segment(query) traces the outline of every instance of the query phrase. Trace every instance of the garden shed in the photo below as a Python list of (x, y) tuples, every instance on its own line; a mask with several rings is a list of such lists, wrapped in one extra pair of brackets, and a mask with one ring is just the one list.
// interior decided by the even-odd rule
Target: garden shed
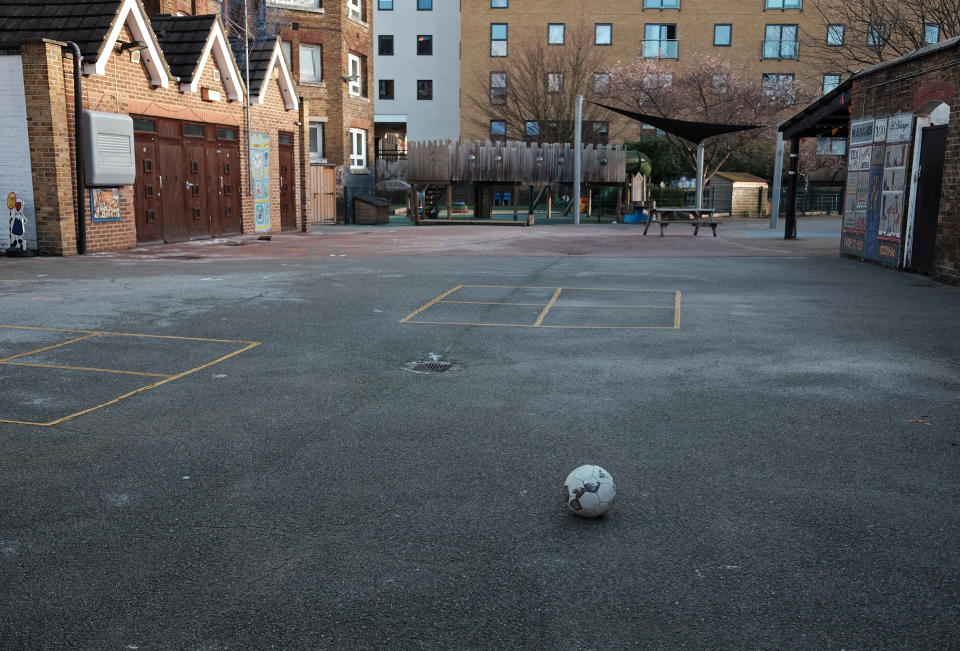
[(757, 217), (766, 213), (768, 186), (767, 181), (752, 174), (739, 172), (725, 172), (721, 171), (714, 174), (707, 184), (706, 191), (712, 199), (712, 206), (717, 214), (725, 214), (731, 217)]

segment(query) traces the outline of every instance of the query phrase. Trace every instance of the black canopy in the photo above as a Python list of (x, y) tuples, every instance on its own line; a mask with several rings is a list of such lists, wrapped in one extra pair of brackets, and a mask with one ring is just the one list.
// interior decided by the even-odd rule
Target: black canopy
[(650, 125), (683, 139), (699, 144), (704, 140), (711, 137), (741, 131), (761, 128), (765, 125), (748, 125), (722, 124), (688, 121), (666, 118), (658, 116), (643, 114), (622, 109), (595, 102), (590, 102), (596, 105)]

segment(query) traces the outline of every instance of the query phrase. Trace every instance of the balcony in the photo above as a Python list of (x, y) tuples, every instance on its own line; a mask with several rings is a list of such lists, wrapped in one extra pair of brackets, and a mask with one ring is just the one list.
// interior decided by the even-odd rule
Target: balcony
[(670, 40), (646, 40), (642, 41), (642, 58), (648, 58), (673, 59), (678, 59), (678, 41), (674, 39)]
[(762, 59), (774, 59), (778, 60), (789, 59), (798, 59), (798, 40), (767, 40), (763, 41), (762, 54)]

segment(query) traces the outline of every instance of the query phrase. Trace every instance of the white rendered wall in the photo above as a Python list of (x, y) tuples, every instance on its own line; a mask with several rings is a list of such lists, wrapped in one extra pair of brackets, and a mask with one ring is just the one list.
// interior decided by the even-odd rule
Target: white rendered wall
[[(460, 134), (460, 2), (453, 0), (434, 0), (432, 11), (417, 11), (416, 0), (393, 0), (394, 9), (390, 11), (379, 11), (378, 0), (373, 0), (374, 12), (374, 71), (376, 82), (373, 89), (376, 122), (394, 122), (406, 115), (407, 140), (458, 139)], [(433, 55), (420, 57), (416, 52), (417, 36), (422, 34), (433, 35)], [(417, 80), (428, 79), (433, 80), (433, 100), (417, 100)], [(379, 56), (379, 35), (394, 35), (394, 56)], [(379, 83), (381, 79), (394, 79), (394, 100), (379, 100)]]
[(27, 220), (25, 232), (28, 248), (35, 250), (37, 246), (31, 160), (30, 156), (22, 64), (20, 55), (0, 55), (0, 87), (3, 91), (0, 95), (0, 140), (3, 144), (4, 153), (0, 171), (0, 249), (7, 250), (10, 240), (9, 225), (12, 210), (7, 208), (7, 198), (12, 192), (22, 200), (21, 212)]

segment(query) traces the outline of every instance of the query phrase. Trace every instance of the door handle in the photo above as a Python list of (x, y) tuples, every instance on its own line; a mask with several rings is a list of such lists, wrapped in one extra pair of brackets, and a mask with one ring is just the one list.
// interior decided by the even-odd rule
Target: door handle
[(222, 191), (224, 187), (223, 177), (222, 174), (219, 178), (220, 182), (220, 187)]
[(162, 175), (158, 175), (159, 177), (159, 188), (158, 195), (160, 190), (161, 192), (163, 188), (163, 179)]
[(192, 188), (194, 184), (188, 181), (185, 181), (185, 186), (187, 190), (188, 190)]

